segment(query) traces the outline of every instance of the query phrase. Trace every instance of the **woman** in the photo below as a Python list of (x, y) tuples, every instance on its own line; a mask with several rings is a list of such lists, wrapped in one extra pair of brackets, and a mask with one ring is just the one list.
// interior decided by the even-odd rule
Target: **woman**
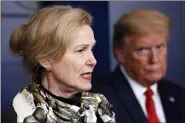
[(12, 34), (10, 40), (10, 50), (13, 56), (23, 56), (23, 60), (25, 65), (30, 71), (32, 78), (31, 83), (17, 94), (13, 100), (13, 108), (17, 116), (17, 122), (53, 122), (68, 123), (111, 122), (115, 122), (115, 115), (112, 109), (112, 107), (103, 95), (86, 92), (91, 88), (91, 75), (96, 64), (96, 60), (93, 55), (92, 50), (96, 42), (95, 41), (93, 32), (91, 28), (92, 19), (91, 15), (81, 8), (73, 8), (70, 6), (51, 6), (46, 8), (41, 9), (36, 13), (32, 17), (28, 23), (17, 28)]

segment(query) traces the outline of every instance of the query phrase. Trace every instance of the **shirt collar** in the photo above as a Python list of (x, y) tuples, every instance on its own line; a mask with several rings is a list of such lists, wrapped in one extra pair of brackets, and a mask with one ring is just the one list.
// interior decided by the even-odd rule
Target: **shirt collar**
[[(147, 88), (143, 86), (129, 76), (126, 72), (123, 66), (121, 65), (120, 64), (120, 69), (122, 73), (126, 78), (131, 87), (134, 92), (135, 95), (139, 96), (143, 95)], [(150, 87), (153, 92), (154, 95), (157, 94), (157, 84), (154, 84)]]

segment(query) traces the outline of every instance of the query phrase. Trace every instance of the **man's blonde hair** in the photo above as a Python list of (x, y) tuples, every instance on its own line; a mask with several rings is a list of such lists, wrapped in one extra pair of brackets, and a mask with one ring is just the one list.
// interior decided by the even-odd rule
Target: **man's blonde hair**
[(133, 34), (143, 34), (153, 32), (163, 32), (168, 34), (169, 32), (170, 23), (171, 23), (169, 18), (167, 16), (160, 12), (155, 10), (147, 9), (138, 9), (131, 11), (121, 16), (114, 26), (113, 45), (113, 49), (120, 46), (124, 45), (124, 39)]

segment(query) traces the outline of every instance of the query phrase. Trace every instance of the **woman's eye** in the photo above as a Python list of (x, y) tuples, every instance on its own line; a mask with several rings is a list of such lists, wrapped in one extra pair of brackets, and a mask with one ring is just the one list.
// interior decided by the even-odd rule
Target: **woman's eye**
[(76, 52), (80, 53), (84, 52), (87, 48), (82, 48), (76, 51)]
[(81, 49), (76, 52), (83, 52), (84, 50), (85, 49)]

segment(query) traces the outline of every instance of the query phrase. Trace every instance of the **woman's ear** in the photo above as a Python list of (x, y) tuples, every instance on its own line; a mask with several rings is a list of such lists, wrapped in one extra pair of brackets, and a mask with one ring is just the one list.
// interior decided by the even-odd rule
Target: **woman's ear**
[(46, 58), (47, 59), (42, 59), (38, 60), (39, 64), (43, 67), (48, 71), (50, 71), (52, 67), (52, 65), (51, 60)]

